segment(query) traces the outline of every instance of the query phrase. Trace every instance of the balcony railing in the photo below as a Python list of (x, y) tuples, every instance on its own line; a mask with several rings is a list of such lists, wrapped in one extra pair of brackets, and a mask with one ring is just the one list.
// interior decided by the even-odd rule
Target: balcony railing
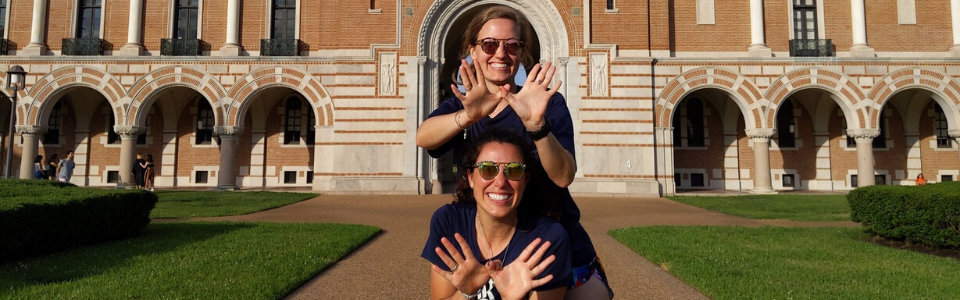
[(833, 43), (831, 39), (815, 39), (799, 40), (795, 39), (789, 41), (790, 50), (789, 51), (791, 57), (831, 57), (835, 56)]
[(103, 55), (104, 43), (103, 39), (97, 38), (64, 38), (62, 41), (62, 55)]
[(5, 39), (0, 39), (0, 55), (8, 55), (9, 45), (10, 44), (9, 40)]
[(299, 56), (302, 44), (299, 39), (262, 39), (260, 47), (260, 56)]
[(197, 56), (201, 55), (203, 48), (203, 42), (199, 39), (161, 39), (161, 56)]

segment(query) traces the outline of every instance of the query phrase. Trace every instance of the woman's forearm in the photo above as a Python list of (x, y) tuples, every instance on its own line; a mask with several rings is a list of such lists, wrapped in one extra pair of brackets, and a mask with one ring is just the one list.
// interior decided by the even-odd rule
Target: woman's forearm
[(555, 136), (551, 133), (546, 137), (535, 142), (540, 159), (545, 171), (550, 179), (558, 186), (562, 188), (566, 188), (573, 182), (576, 171), (576, 163), (574, 157), (570, 152), (563, 148)]
[(469, 119), (461, 110), (453, 113), (431, 117), (424, 121), (417, 130), (416, 139), (417, 146), (430, 150), (436, 149), (448, 141), (456, 135), (462, 133), (463, 129), (461, 127), (465, 128), (473, 123)]

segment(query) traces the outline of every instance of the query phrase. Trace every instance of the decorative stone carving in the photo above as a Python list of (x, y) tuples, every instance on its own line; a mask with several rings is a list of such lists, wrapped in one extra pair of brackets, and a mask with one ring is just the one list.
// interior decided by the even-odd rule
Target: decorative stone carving
[(752, 128), (745, 130), (747, 136), (753, 139), (769, 139), (775, 134), (775, 130), (770, 128)]
[(396, 77), (397, 73), (396, 62), (396, 53), (380, 53), (379, 94), (384, 95), (396, 95)]
[(121, 125), (114, 125), (114, 131), (123, 138), (127, 138), (134, 137), (142, 133), (145, 128), (137, 127), (139, 126)]
[(948, 130), (948, 135), (951, 137), (960, 141), (960, 129), (955, 129), (951, 130)]
[(591, 95), (596, 96), (608, 96), (607, 87), (607, 53), (596, 53), (590, 55), (590, 71)]
[(214, 126), (214, 132), (222, 138), (226, 136), (237, 136), (242, 133), (243, 129), (242, 127), (232, 126)]
[(31, 125), (16, 125), (15, 128), (16, 132), (22, 135), (29, 134), (41, 135), (45, 133), (46, 133), (47, 129), (46, 127)]
[(871, 139), (875, 138), (880, 135), (880, 129), (848, 129), (846, 135), (852, 137), (857, 140), (868, 139), (873, 140)]

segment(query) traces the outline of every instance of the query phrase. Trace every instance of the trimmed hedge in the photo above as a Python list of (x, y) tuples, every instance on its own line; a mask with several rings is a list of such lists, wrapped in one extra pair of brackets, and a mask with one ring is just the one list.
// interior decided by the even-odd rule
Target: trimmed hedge
[(79, 188), (71, 184), (44, 180), (0, 180), (0, 263), (90, 244), (133, 237), (140, 233), (150, 222), (149, 216), (158, 199), (156, 195), (150, 192), (137, 190), (116, 190), (85, 188)]
[(846, 195), (851, 207), (851, 217), (854, 222), (862, 223), (867, 231), (889, 239), (904, 240), (940, 248), (960, 248), (960, 182), (945, 182), (923, 186), (889, 186), (881, 185), (858, 188)]

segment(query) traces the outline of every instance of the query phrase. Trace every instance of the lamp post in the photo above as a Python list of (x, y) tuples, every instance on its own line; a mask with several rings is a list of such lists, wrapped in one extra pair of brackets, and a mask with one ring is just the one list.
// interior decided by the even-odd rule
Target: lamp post
[(15, 109), (19, 90), (22, 90), (25, 86), (25, 82), (24, 78), (26, 73), (20, 65), (13, 65), (7, 72), (8, 76), (6, 82), (5, 87), (13, 91), (12, 93), (8, 132), (8, 145), (6, 154), (5, 169), (5, 178), (12, 178), (12, 167), (13, 147), (14, 137), (13, 137), (15, 121)]

